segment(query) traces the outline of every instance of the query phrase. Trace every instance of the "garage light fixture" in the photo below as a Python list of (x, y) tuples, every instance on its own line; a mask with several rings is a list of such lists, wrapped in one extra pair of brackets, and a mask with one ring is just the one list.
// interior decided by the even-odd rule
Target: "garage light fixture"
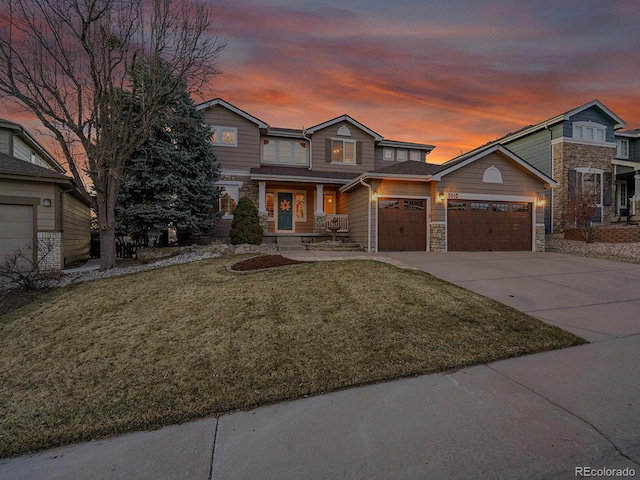
[(52, 203), (52, 200), (48, 198), (46, 198), (42, 200), (42, 205), (45, 207), (51, 207)]
[(537, 197), (536, 202), (536, 207), (545, 207), (547, 202), (546, 197)]
[(442, 191), (437, 194), (437, 203), (444, 203), (445, 199), (446, 199), (446, 195), (444, 191)]

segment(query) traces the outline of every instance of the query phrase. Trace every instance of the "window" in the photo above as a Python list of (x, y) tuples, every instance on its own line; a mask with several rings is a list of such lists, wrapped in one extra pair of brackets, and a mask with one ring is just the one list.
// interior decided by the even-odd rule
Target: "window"
[(289, 140), (271, 139), (264, 139), (262, 147), (262, 163), (273, 163), (294, 165), (308, 165), (307, 152), (307, 143)]
[(416, 150), (411, 150), (409, 153), (409, 160), (414, 161), (420, 161), (420, 151)]
[(399, 209), (399, 201), (397, 200), (379, 200), (378, 205), (379, 209)]
[(465, 211), (467, 210), (467, 206), (466, 202), (462, 201), (453, 201), (449, 200), (447, 206), (448, 210), (453, 211)]
[(576, 122), (573, 126), (573, 138), (575, 139), (584, 140), (588, 142), (601, 143), (605, 143), (606, 139), (606, 128), (605, 126), (589, 122)]
[(323, 205), (324, 213), (327, 214), (335, 214), (335, 193), (324, 193), (323, 196)]
[(530, 213), (530, 204), (528, 203), (514, 203), (513, 206), (513, 213)]
[(211, 134), (210, 138), (210, 142), (215, 145), (223, 146), (236, 147), (237, 145), (237, 128), (229, 127), (213, 126), (209, 126)]
[(306, 193), (295, 193), (295, 207), (296, 221), (306, 221)]
[(507, 203), (493, 203), (493, 212), (508, 213), (509, 211), (509, 204)]
[[(239, 198), (239, 185), (223, 184), (217, 184), (221, 187), (221, 191), (217, 207), (217, 212), (221, 212), (223, 215), (223, 217), (228, 217), (232, 216)], [(214, 206), (214, 212), (216, 209)]]
[(592, 194), (595, 196), (595, 201), (596, 205), (601, 206), (602, 204), (602, 173), (596, 172), (578, 172), (579, 184), (582, 192)]
[(405, 210), (424, 210), (425, 208), (425, 200), (405, 200), (404, 205)]
[(394, 161), (394, 149), (392, 148), (384, 148), (383, 153), (383, 159), (387, 161)]
[(396, 157), (397, 161), (406, 161), (408, 158), (408, 151), (405, 149), (397, 149), (396, 152)]
[(272, 192), (266, 192), (266, 206), (267, 216), (269, 220), (273, 220), (275, 218), (274, 211), (274, 193)]
[(619, 139), (616, 141), (617, 145), (617, 151), (616, 156), (620, 158), (629, 158), (629, 141), (624, 139)]
[(356, 142), (352, 140), (337, 140), (333, 139), (332, 142), (332, 162), (347, 163), (356, 164)]
[(485, 212), (489, 211), (489, 204), (484, 202), (471, 202), (471, 211), (480, 211)]

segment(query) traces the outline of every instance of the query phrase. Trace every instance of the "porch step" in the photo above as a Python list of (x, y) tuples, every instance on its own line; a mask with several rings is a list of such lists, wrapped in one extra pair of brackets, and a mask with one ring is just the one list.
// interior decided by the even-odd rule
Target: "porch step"
[(306, 251), (305, 245), (304, 247), (299, 236), (279, 236), (276, 240), (277, 245), (278, 249), (281, 253), (302, 252)]
[(360, 243), (348, 242), (335, 242), (330, 241), (326, 242), (321, 242), (308, 244), (306, 248), (309, 251), (362, 251), (363, 249)]

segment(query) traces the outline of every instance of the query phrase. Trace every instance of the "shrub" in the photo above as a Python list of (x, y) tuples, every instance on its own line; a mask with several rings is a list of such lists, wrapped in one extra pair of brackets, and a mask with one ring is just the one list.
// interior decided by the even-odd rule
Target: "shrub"
[(240, 243), (258, 244), (262, 243), (263, 235), (263, 230), (261, 226), (258, 211), (253, 202), (247, 197), (242, 197), (239, 201), (234, 212), (234, 217), (231, 228), (230, 237), (231, 244), (242, 244)]

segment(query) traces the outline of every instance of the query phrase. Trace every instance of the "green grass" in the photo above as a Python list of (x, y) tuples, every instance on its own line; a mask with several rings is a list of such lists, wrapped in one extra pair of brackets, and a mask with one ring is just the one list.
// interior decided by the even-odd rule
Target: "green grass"
[(244, 275), (229, 274), (225, 267), (235, 259), (225, 257), (66, 287), (46, 295), (28, 306), (0, 318), (0, 457), (134, 430), (155, 428), (163, 425), (372, 382), (463, 367), (534, 352), (580, 344), (585, 341), (496, 302), (417, 271), (405, 270), (374, 261), (319, 262)]

